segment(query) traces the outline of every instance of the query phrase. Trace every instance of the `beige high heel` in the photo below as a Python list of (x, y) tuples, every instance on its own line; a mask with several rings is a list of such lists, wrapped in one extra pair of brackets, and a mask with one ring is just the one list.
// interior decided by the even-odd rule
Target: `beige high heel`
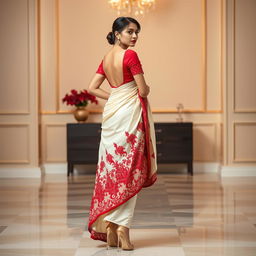
[(118, 249), (120, 249), (120, 246), (122, 250), (134, 250), (134, 248), (133, 244), (131, 244), (129, 236), (129, 228), (128, 228), (124, 226), (119, 226), (117, 229), (118, 245)]
[(117, 234), (116, 230), (117, 232), (118, 225), (114, 223), (110, 222), (107, 225), (106, 229), (107, 231), (107, 249), (110, 249), (110, 247), (117, 247), (118, 245), (118, 239)]

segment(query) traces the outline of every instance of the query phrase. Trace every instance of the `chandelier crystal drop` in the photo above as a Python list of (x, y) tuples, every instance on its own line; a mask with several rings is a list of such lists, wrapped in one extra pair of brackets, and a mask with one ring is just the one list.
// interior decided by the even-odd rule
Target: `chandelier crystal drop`
[(155, 0), (109, 0), (108, 2), (113, 9), (117, 10), (117, 15), (128, 14), (137, 16), (139, 15), (143, 15), (151, 9), (153, 9), (155, 5)]

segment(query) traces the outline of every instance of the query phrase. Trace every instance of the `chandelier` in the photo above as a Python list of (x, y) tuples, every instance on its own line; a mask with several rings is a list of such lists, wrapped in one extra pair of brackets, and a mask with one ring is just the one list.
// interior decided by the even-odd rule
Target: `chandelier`
[(108, 0), (109, 3), (113, 9), (117, 10), (117, 14), (119, 15), (127, 13), (137, 15), (135, 16), (142, 15), (143, 15), (155, 6), (155, 0)]

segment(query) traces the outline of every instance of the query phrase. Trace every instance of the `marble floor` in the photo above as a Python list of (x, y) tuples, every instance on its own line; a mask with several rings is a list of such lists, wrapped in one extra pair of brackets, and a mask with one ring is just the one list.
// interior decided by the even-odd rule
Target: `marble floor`
[(196, 174), (192, 177), (186, 174), (158, 174), (158, 179), (154, 186), (144, 189), (139, 193), (132, 226), (130, 232), (131, 239), (135, 247), (135, 251), (128, 251), (106, 250), (106, 243), (90, 239), (87, 230), (88, 212), (94, 184), (94, 175), (78, 175), (68, 178), (63, 174), (45, 176), (40, 179), (0, 179), (0, 256), (30, 256), (34, 255), (53, 256), (98, 256), (109, 255), (156, 256), (160, 255), (187, 256), (256, 256), (256, 178), (228, 178), (222, 179), (216, 174), (210, 174)]

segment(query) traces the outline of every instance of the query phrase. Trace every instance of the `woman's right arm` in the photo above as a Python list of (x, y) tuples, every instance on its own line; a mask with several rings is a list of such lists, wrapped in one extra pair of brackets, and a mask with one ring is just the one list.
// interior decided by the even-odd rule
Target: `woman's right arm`
[(150, 91), (150, 87), (146, 84), (144, 76), (141, 72), (140, 74), (134, 75), (134, 79), (138, 87), (139, 93), (140, 96), (143, 97), (147, 97)]
[(104, 76), (100, 74), (96, 73), (92, 79), (89, 85), (88, 92), (93, 95), (106, 100), (109, 98), (110, 93), (107, 92), (100, 88), (101, 85), (105, 79), (105, 76)]

